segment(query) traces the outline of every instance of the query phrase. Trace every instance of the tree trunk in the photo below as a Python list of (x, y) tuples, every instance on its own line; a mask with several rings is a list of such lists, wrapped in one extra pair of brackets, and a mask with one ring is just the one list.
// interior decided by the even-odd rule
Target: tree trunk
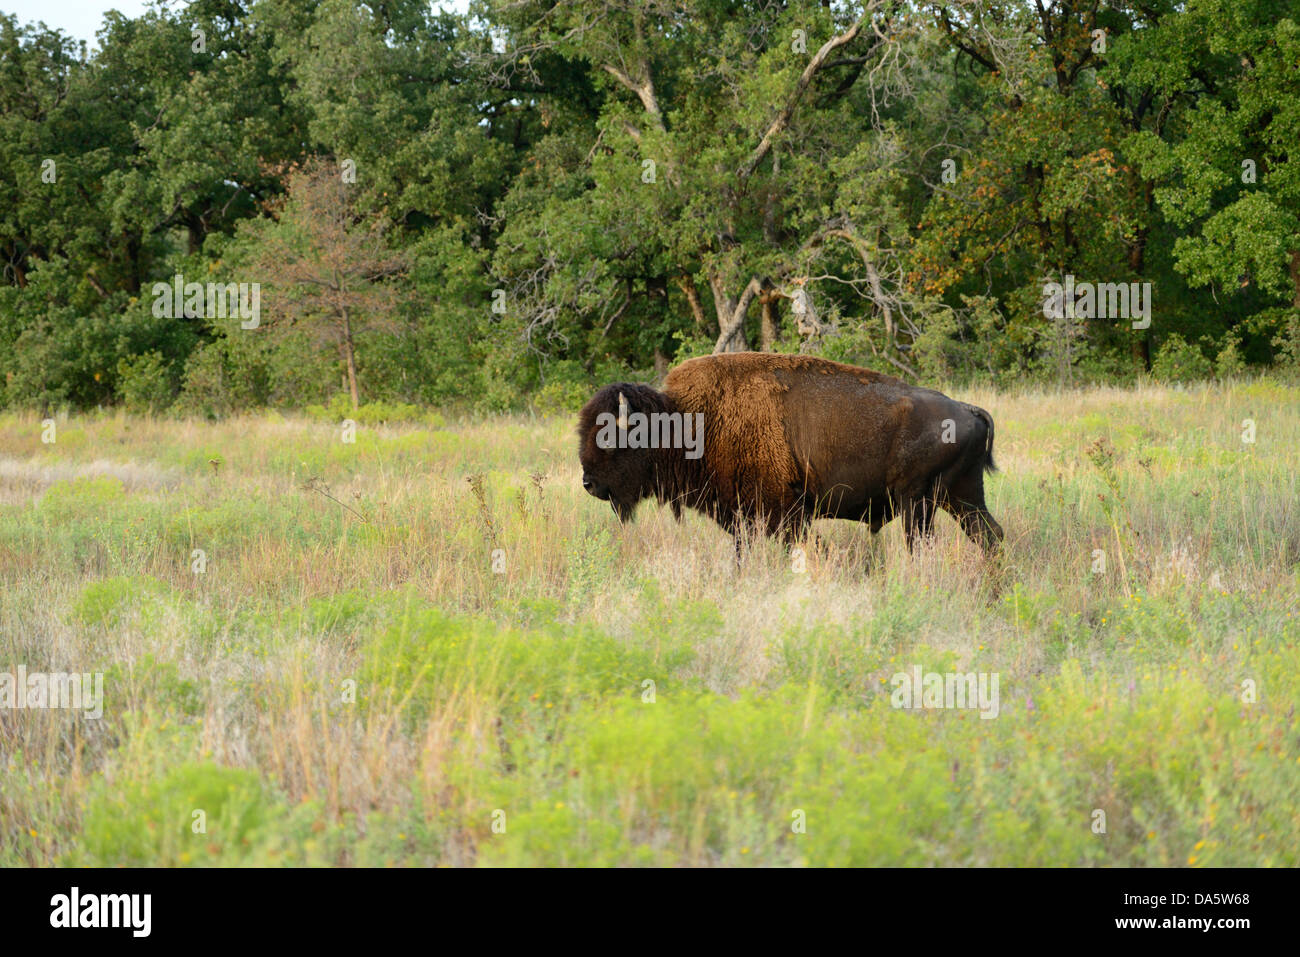
[(359, 393), (357, 381), (355, 362), (355, 353), (353, 337), (348, 308), (344, 307), (342, 311), (343, 340), (342, 345), (346, 365), (348, 386), (353, 410), (359, 408)]
[[(1142, 226), (1137, 231), (1134, 244), (1129, 249), (1129, 267), (1140, 282), (1145, 269), (1145, 249), (1149, 234), (1149, 226)], [(1151, 331), (1149, 327), (1142, 331), (1141, 338), (1131, 339), (1134, 360), (1141, 362), (1144, 370), (1149, 373), (1151, 369)], [(1153, 218), (1154, 214), (1153, 188), (1151, 182), (1141, 181), (1140, 185), (1143, 206), (1148, 218)]]
[(196, 255), (201, 249), (204, 236), (202, 228), (202, 221), (196, 216), (188, 216), (185, 221), (187, 240), (187, 253), (191, 256)]
[(715, 311), (718, 317), (719, 335), (713, 353), (749, 351), (750, 347), (744, 333), (744, 321), (750, 304), (762, 289), (758, 278), (751, 279), (745, 288), (739, 300), (735, 300), (726, 293), (724, 280), (719, 276), (710, 276), (710, 283), (714, 296)]
[(774, 295), (765, 295), (760, 298), (761, 313), (760, 336), (760, 351), (771, 352), (779, 334), (780, 322), (778, 298)]
[(689, 274), (683, 274), (676, 277), (676, 282), (686, 299), (698, 332), (716, 338), (717, 331), (710, 326), (701, 301), (698, 290)]
[(25, 271), (21, 263), (22, 262), (16, 243), (10, 242), (6, 248), (6, 257), (8, 261), (9, 270), (11, 270), (18, 288), (25, 288), (27, 285), (27, 279)]
[(137, 234), (131, 233), (126, 238), (126, 257), (129, 267), (126, 278), (126, 291), (130, 294), (138, 296), (141, 290), (141, 276), (143, 271), (141, 259), (143, 250), (141, 239)]

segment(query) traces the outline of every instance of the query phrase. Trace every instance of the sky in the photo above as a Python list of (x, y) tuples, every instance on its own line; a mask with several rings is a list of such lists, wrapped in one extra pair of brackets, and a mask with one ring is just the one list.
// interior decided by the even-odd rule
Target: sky
[(133, 18), (144, 12), (146, 8), (145, 0), (0, 0), (0, 11), (17, 16), (20, 23), (43, 21), (50, 27), (60, 29), (75, 39), (87, 41), (88, 45), (94, 46), (94, 33), (103, 25), (103, 13), (114, 8), (124, 15)]
[[(49, 27), (60, 29), (78, 40), (85, 40), (90, 48), (95, 46), (95, 33), (103, 24), (103, 14), (109, 10), (116, 9), (125, 16), (134, 18), (146, 10), (146, 0), (0, 0), (0, 12), (16, 15), (21, 24), (43, 20)], [(464, 11), (468, 6), (468, 0), (434, 0), (431, 6)], [(171, 6), (178, 6), (183, 0), (174, 0)]]

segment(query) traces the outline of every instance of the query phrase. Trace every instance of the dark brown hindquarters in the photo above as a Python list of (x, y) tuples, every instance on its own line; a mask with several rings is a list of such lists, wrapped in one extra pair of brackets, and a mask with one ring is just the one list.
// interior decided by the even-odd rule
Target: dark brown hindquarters
[(975, 420), (975, 426), (966, 453), (956, 465), (942, 476), (938, 484), (936, 504), (948, 511), (958, 522), (965, 534), (990, 554), (996, 551), (1004, 536), (1003, 530), (987, 509), (984, 494), (983, 473), (996, 471), (993, 456), (993, 438), (994, 430), (992, 418), (985, 410), (965, 403)]

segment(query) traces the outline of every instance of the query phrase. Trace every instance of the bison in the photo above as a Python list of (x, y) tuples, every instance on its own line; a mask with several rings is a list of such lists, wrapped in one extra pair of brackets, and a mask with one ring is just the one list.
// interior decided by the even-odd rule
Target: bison
[(814, 357), (760, 353), (730, 353), (692, 359), (670, 371), (661, 390), (625, 382), (604, 387), (581, 409), (578, 427), (583, 488), (593, 496), (609, 502), (621, 521), (630, 521), (640, 500), (651, 497), (669, 505), (679, 519), (684, 505), (711, 517), (736, 537), (737, 549), (744, 526), (794, 541), (812, 518), (837, 518), (865, 522), (873, 533), (901, 514), (908, 546), (931, 532), (936, 508), (950, 511), (966, 534), (990, 553), (996, 551), (1004, 533), (985, 506), (982, 473), (995, 471), (992, 452), (994, 424), (987, 411), (877, 372)]

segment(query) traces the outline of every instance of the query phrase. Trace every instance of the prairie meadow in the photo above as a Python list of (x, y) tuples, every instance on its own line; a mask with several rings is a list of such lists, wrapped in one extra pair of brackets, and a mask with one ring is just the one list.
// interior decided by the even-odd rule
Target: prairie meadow
[[(1300, 388), (1265, 378), (1207, 386), (950, 392), (993, 413), (999, 471), (986, 480), (989, 507), (1008, 534), (1000, 557), (989, 563), (944, 515), (931, 542), (909, 554), (897, 521), (875, 536), (858, 524), (822, 521), (794, 550), (769, 539), (748, 542), (738, 565), (730, 537), (707, 519), (645, 503), (627, 526), (581, 488), (572, 415), (455, 418), (363, 408), (345, 425), (323, 410), (287, 418), (272, 412), (217, 421), (107, 413), (0, 417), (0, 672), (102, 675), (102, 709), (22, 706), (16, 681), (0, 714), (0, 866), (49, 865), (843, 865), (1294, 866), (1300, 862), (1300, 602)], [(913, 674), (988, 678), (995, 699), (976, 708), (899, 695)]]

